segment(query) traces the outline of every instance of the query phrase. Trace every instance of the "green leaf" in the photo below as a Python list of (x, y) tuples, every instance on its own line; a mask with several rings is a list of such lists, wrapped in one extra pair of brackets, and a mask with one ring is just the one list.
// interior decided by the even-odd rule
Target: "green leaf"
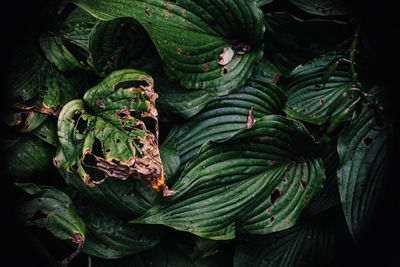
[(340, 136), (338, 142), (338, 150), (340, 161), (338, 171), (339, 191), (342, 205), (347, 224), (352, 235), (356, 240), (363, 232), (364, 228), (367, 224), (373, 213), (377, 197), (382, 183), (387, 173), (388, 165), (388, 142), (386, 130), (380, 126), (373, 111), (365, 106), (359, 114), (355, 113), (350, 125)]
[(43, 173), (47, 168), (51, 167), (51, 163), (52, 157), (55, 151), (51, 146), (38, 138), (27, 134), (24, 134), (19, 138), (17, 142), (8, 149), (5, 155), (6, 167), (6, 172), (13, 175), (20, 177), (34, 177)]
[(267, 83), (272, 83), (277, 84), (278, 81), (281, 75), (282, 75), (279, 69), (274, 65), (273, 65), (271, 61), (265, 57), (263, 57), (260, 61), (256, 62), (255, 66), (253, 70), (252, 77), (257, 80), (260, 81)]
[(89, 35), (98, 20), (91, 15), (91, 14), (79, 8), (74, 9), (70, 15), (64, 20), (60, 27), (59, 32), (64, 40), (72, 43), (82, 48), (87, 51), (89, 50), (88, 45)]
[(265, 42), (265, 58), (269, 59), (285, 76), (300, 64), (304, 64), (313, 59), (334, 49), (340, 44), (348, 39), (354, 33), (352, 24), (345, 24), (330, 20), (316, 19), (303, 20), (285, 12), (271, 12), (266, 14), (264, 20), (267, 27), (264, 37)]
[(312, 221), (314, 222), (302, 223), (289, 229), (279, 232), (252, 238), (246, 241), (239, 241), (236, 248), (233, 266), (264, 266), (269, 267), (282, 266), (300, 266), (307, 262), (308, 266), (323, 266), (329, 262), (334, 247), (335, 231), (333, 222), (322, 221)]
[(173, 178), (177, 173), (179, 169), (180, 164), (180, 160), (178, 152), (171, 146), (167, 144), (164, 144), (159, 147), (160, 151), (160, 155), (163, 163), (164, 171), (167, 180), (167, 182), (169, 178)]
[(160, 113), (165, 113), (163, 114), (169, 115), (173, 114), (186, 119), (192, 117), (198, 113), (211, 101), (212, 97), (206, 90), (190, 90), (179, 85), (179, 83), (173, 81), (169, 81), (166, 77), (159, 77), (154, 79), (157, 86), (157, 92), (159, 96), (157, 103)]
[(200, 146), (209, 141), (218, 141), (226, 139), (230, 137), (239, 130), (246, 128), (251, 107), (252, 109), (254, 118), (257, 119), (265, 115), (279, 114), (284, 105), (285, 97), (283, 92), (273, 84), (269, 84), (255, 80), (248, 82), (248, 84), (236, 92), (227, 96), (220, 97), (216, 97), (197, 115), (182, 125), (178, 125), (173, 128), (164, 143), (170, 143), (178, 151), (181, 161), (181, 168), (198, 153)]
[[(324, 158), (324, 163), (326, 178), (321, 191), (319, 191), (310, 204), (304, 212), (304, 216), (313, 216), (325, 211), (334, 206), (340, 204), (340, 200), (338, 186), (337, 170), (339, 163), (339, 159), (336, 151), (331, 149), (329, 154)], [(330, 147), (333, 148), (333, 146)]]
[[(109, 208), (131, 215), (139, 216), (145, 213), (153, 204), (157, 196), (157, 195), (148, 185), (137, 179), (129, 179), (124, 181), (113, 179), (108, 179), (94, 187), (88, 187), (76, 172), (67, 172), (65, 167), (66, 161), (65, 154), (59, 146), (54, 162), (55, 165), (67, 184), (70, 185), (87, 197)], [(94, 170), (89, 170), (89, 175), (93, 176), (99, 173)]]
[(57, 147), (58, 139), (57, 134), (56, 123), (49, 118), (44, 121), (44, 122), (40, 124), (40, 126), (33, 131), (32, 130), (32, 134), (51, 145)]
[(28, 225), (33, 225), (46, 228), (53, 233), (53, 235), (63, 240), (70, 239), (75, 243), (82, 245), (86, 236), (86, 228), (85, 224), (76, 211), (71, 199), (66, 194), (59, 190), (54, 188), (40, 188), (33, 184), (15, 184), (19, 187), (32, 196), (28, 201), (18, 208), (17, 212), (26, 223)]
[(335, 51), (317, 58), (304, 65), (298, 66), (289, 76), (287, 83), (284, 87), (286, 89), (287, 101), (284, 110), (290, 117), (319, 125), (339, 119), (342, 119), (342, 114), (349, 114), (351, 109), (357, 101), (358, 92), (355, 92), (352, 78), (353, 76), (350, 70), (350, 64), (343, 56)]
[[(75, 0), (74, 3), (85, 9), (96, 17), (103, 20), (110, 20), (123, 17), (130, 17), (136, 19), (148, 32), (164, 62), (165, 70), (171, 79), (180, 80), (182, 85), (188, 88), (204, 89), (214, 94), (226, 94), (242, 86), (250, 74), (255, 60), (261, 56), (262, 40), (264, 29), (262, 12), (253, 1), (241, 0), (236, 0), (224, 2), (216, 2), (210, 1), (204, 2), (186, 1), (177, 3), (158, 0), (145, 1), (135, 0), (101, 0), (97, 1)], [(230, 46), (235, 55), (226, 65), (219, 65), (220, 55)]]
[(292, 3), (302, 10), (306, 12), (314, 15), (325, 16), (337, 16), (346, 15), (350, 14), (352, 10), (351, 11), (352, 6), (350, 2), (343, 0), (290, 0)]
[(90, 55), (88, 62), (92, 65), (95, 72), (100, 76), (104, 76), (114, 70), (126, 68), (131, 68), (154, 72), (162, 63), (152, 42), (144, 28), (137, 24), (125, 18), (126, 19), (117, 19), (110, 21), (99, 21), (92, 30), (89, 37), (89, 49)]
[(198, 156), (187, 165), (182, 175), (172, 189), (179, 191), (176, 195), (161, 200), (156, 204), (141, 218), (131, 221), (135, 223), (163, 224), (182, 231), (188, 231), (202, 237), (213, 239), (231, 239), (235, 237), (235, 233), (242, 232), (262, 234), (281, 230), (292, 227), (309, 200), (319, 191), (325, 178), (322, 160), (313, 153), (317, 148), (315, 143), (302, 124), (276, 115), (261, 117), (251, 128), (241, 130), (230, 139), (222, 143), (214, 143), (210, 142), (202, 146)]
[(75, 203), (79, 203), (78, 212), (86, 224), (88, 234), (83, 247), (82, 251), (87, 254), (106, 259), (115, 259), (152, 248), (159, 243), (159, 233), (150, 228), (145, 226), (129, 224), (126, 218), (117, 213), (95, 205), (87, 200), (81, 199)]
[(42, 35), (40, 38), (40, 46), (45, 55), (47, 59), (51, 62), (60, 70), (65, 72), (70, 71), (76, 69), (83, 68), (83, 63), (80, 63), (68, 49), (64, 45), (61, 38), (57, 36)]
[(254, 0), (254, 1), (258, 7), (261, 7), (270, 3), (274, 1), (275, 0)]

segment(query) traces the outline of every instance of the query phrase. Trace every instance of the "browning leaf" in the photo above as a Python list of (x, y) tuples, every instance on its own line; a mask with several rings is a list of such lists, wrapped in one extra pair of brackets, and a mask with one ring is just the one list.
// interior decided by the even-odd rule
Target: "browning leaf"
[[(60, 114), (58, 125), (58, 133), (61, 145), (66, 154), (66, 163), (62, 165), (69, 172), (77, 172), (85, 184), (92, 187), (103, 182), (110, 177), (125, 180), (132, 177), (139, 179), (150, 185), (156, 191), (163, 191), (164, 195), (170, 195), (175, 192), (169, 191), (165, 183), (162, 163), (158, 147), (158, 115), (155, 102), (158, 96), (154, 91), (152, 78), (145, 73), (134, 70), (120, 70), (110, 74), (100, 83), (87, 91), (82, 100), (74, 100), (65, 105)], [(154, 124), (154, 132), (148, 131), (148, 123)]]

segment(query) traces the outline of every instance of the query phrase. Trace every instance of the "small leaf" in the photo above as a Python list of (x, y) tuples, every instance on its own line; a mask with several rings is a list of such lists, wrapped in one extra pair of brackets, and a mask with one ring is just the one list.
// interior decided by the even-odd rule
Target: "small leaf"
[(356, 114), (348, 128), (340, 135), (338, 142), (338, 150), (340, 161), (337, 173), (338, 175), (340, 197), (344, 213), (350, 232), (354, 239), (358, 239), (364, 232), (367, 224), (374, 212), (377, 196), (388, 169), (388, 142), (386, 129), (379, 126), (373, 111), (364, 106), (360, 113)]
[(86, 235), (86, 227), (84, 223), (77, 213), (71, 199), (66, 194), (59, 190), (54, 188), (41, 188), (33, 184), (17, 184), (16, 185), (32, 196), (31, 199), (18, 208), (18, 213), (27, 225), (34, 225), (47, 228), (50, 231), (57, 237), (61, 239), (70, 239), (74, 242), (84, 242)]
[(33, 184), (15, 184), (27, 193), (31, 195), (31, 198), (17, 209), (17, 213), (26, 224), (45, 228), (51, 232), (55, 236), (63, 240), (70, 240), (79, 246), (76, 251), (68, 257), (61, 261), (60, 265), (66, 264), (79, 253), (85, 241), (86, 235), (86, 225), (76, 212), (75, 207), (71, 199), (63, 192), (54, 188), (41, 188)]
[(163, 224), (182, 231), (188, 231), (199, 236), (217, 240), (234, 238), (237, 232), (242, 232), (262, 234), (281, 230), (292, 227), (308, 202), (320, 189), (325, 178), (322, 160), (313, 153), (317, 148), (315, 142), (300, 123), (278, 116), (272, 115), (259, 118), (252, 128), (240, 130), (233, 137), (222, 143), (214, 143), (210, 142), (202, 146), (198, 156), (187, 165), (182, 175), (172, 189), (180, 192), (169, 198), (163, 198), (140, 218), (132, 221), (133, 223)]

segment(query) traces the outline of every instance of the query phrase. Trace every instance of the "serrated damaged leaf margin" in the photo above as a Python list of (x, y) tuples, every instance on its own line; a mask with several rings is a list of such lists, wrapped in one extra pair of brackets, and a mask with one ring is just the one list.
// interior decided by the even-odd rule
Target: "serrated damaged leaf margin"
[[(58, 134), (61, 145), (64, 149), (67, 161), (63, 167), (69, 172), (77, 172), (85, 184), (91, 187), (104, 182), (109, 176), (123, 180), (133, 177), (142, 180), (149, 185), (156, 191), (163, 191), (164, 195), (169, 195), (173, 193), (165, 184), (163, 168), (158, 147), (158, 114), (155, 105), (155, 101), (158, 96), (153, 89), (153, 79), (145, 73), (134, 70), (122, 70), (111, 73), (102, 82), (88, 90), (82, 100), (74, 100), (65, 105), (60, 114), (58, 122)], [(147, 129), (143, 119), (148, 118), (154, 120), (154, 134)], [(85, 168), (93, 168), (98, 170), (96, 177), (90, 177)], [(60, 163), (55, 159), (54, 164), (59, 167)]]

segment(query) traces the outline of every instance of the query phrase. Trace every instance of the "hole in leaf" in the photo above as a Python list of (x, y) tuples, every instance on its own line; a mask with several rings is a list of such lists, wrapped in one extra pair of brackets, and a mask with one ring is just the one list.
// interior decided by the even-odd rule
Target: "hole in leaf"
[(306, 189), (307, 183), (307, 182), (301, 179), (300, 182), (301, 187), (304, 189)]
[(121, 143), (120, 139), (117, 138), (115, 141), (117, 143)]
[(45, 139), (47, 138), (47, 136), (43, 134), (39, 134), (40, 136), (41, 137)]
[(321, 105), (325, 103), (326, 103), (326, 99), (320, 99), (319, 101)]
[(369, 147), (370, 147), (373, 142), (373, 139), (369, 137), (364, 137), (362, 140), (364, 146)]
[(104, 157), (104, 155), (103, 151), (102, 142), (97, 138), (95, 138), (92, 148), (92, 154), (97, 156), (105, 158)]
[(270, 219), (270, 223), (272, 223), (275, 219), (273, 215)]
[(280, 198), (281, 194), (281, 193), (279, 188), (275, 188), (273, 192), (271, 193), (270, 198), (272, 206), (274, 204), (275, 204), (276, 201)]
[(129, 80), (131, 81), (126, 81), (120, 82), (114, 85), (114, 90), (116, 91), (121, 89), (136, 88), (140, 88), (138, 87), (143, 86), (145, 87), (150, 85), (144, 80)]
[(228, 67), (224, 67), (222, 71), (222, 74), (225, 75), (229, 72), (227, 68)]

